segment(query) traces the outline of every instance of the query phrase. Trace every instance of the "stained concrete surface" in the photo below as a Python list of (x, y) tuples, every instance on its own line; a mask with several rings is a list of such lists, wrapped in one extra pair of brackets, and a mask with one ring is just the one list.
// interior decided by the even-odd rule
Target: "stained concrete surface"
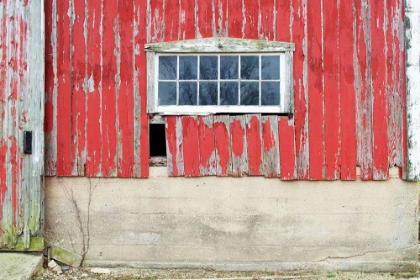
[(83, 255), (83, 247), (89, 239), (89, 246), (84, 265), (105, 267), (127, 265), (142, 268), (197, 268), (206, 267), (218, 270), (270, 271), (274, 270), (381, 271), (412, 271), (416, 269), (418, 249), (418, 234), (417, 217), (418, 197), (417, 184), (403, 181), (398, 178), (398, 170), (394, 169), (390, 180), (377, 182), (359, 180), (350, 182), (338, 181), (327, 182), (297, 181), (291, 182), (255, 177), (233, 178), (206, 177), (200, 178), (169, 178), (165, 167), (151, 167), (148, 180), (128, 179), (46, 178), (45, 199), (46, 226), (45, 237), (50, 242), (78, 254)]
[(42, 269), (43, 261), (43, 255), (39, 253), (34, 254), (30, 253), (18, 253), (0, 252), (0, 280), (21, 280), (32, 279), (32, 277)]

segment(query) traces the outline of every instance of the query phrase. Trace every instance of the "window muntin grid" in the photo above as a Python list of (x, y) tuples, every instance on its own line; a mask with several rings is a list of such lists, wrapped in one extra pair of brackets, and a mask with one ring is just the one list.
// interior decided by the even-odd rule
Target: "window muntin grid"
[(165, 54), (157, 54), (156, 66), (157, 72), (157, 107), (176, 106), (181, 110), (187, 106), (209, 106), (226, 107), (225, 112), (236, 111), (231, 108), (244, 106), (245, 111), (252, 105), (253, 111), (265, 108), (273, 112), (273, 107), (281, 107), (282, 75), (282, 54), (277, 53), (215, 54)]

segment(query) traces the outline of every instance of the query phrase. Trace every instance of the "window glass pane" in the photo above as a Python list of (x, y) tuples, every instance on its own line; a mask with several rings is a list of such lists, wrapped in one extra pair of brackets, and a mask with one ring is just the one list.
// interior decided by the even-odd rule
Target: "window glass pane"
[(217, 105), (217, 96), (218, 98), (217, 91), (218, 93), (217, 86), (217, 82), (200, 82), (200, 87), (199, 104), (202, 105)]
[(280, 83), (278, 82), (262, 82), (261, 87), (261, 105), (280, 105)]
[(238, 105), (238, 95), (239, 97), (238, 88), (238, 82), (221, 82), (220, 85), (220, 105)]
[(237, 56), (220, 56), (220, 79), (238, 79), (238, 63), (239, 57)]
[(262, 66), (261, 67), (261, 71), (262, 79), (267, 80), (279, 80), (280, 78), (280, 57), (278, 56), (262, 56), (261, 59)]
[(177, 70), (177, 57), (175, 56), (159, 56), (159, 79), (164, 80), (175, 80), (177, 75), (176, 76)]
[(257, 56), (241, 56), (241, 79), (245, 79), (250, 80), (250, 79), (257, 80), (259, 79), (259, 57)]
[(179, 105), (197, 105), (197, 83), (195, 82), (179, 82)]
[(242, 82), (241, 85), (241, 102), (240, 100), (241, 105), (259, 105), (259, 83), (257, 82)]
[(179, 79), (182, 80), (188, 80), (197, 79), (197, 56), (180, 56), (179, 59)]
[(213, 80), (217, 79), (218, 75), (218, 57), (216, 56), (200, 56), (200, 79), (209, 80)]
[(158, 85), (158, 104), (161, 105), (176, 105), (176, 82), (159, 82)]

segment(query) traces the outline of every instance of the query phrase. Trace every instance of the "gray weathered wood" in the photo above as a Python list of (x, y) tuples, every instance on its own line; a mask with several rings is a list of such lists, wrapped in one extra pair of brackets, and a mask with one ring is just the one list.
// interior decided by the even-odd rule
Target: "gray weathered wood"
[[(280, 164), (279, 143), (278, 116), (261, 116), (262, 132), (262, 141), (263, 161), (261, 167), (261, 173), (266, 177), (280, 177)], [(270, 131), (264, 131), (267, 127)], [(270, 143), (264, 143), (267, 139)], [(270, 134), (269, 137), (270, 140), (268, 140), (268, 133)], [(270, 147), (266, 149), (267, 145)]]
[[(0, 3), (0, 24), (5, 27), (1, 33), (3, 42), (2, 55), (10, 62), (15, 64), (6, 63), (7, 68), (1, 69), (2, 75), (6, 75), (6, 80), (2, 81), (1, 96), (6, 97), (0, 105), (4, 117), (0, 118), (2, 123), (0, 133), (0, 142), (6, 147), (5, 160), (5, 174), (0, 174), (1, 179), (5, 179), (6, 193), (0, 209), (2, 213), (0, 223), (0, 248), (20, 250), (29, 250), (31, 246), (31, 241), (41, 233), (42, 207), (42, 180), (44, 157), (44, 31), (43, 1), (16, 1), (11, 0)], [(32, 132), (32, 154), (24, 154), (23, 147), (23, 138), (25, 130)]]
[(204, 53), (209, 52), (217, 53), (244, 52), (279, 52), (294, 51), (295, 47), (294, 43), (278, 42), (272, 41), (239, 39), (222, 37), (223, 38), (210, 38), (191, 40), (176, 41), (170, 42), (146, 44), (145, 47), (146, 51), (177, 53), (183, 53), (200, 52)]
[[(230, 132), (231, 132), (230, 136), (232, 148), (231, 153), (232, 151), (232, 175), (240, 177), (248, 172), (247, 146), (246, 135), (246, 119), (245, 115), (240, 115), (236, 116), (230, 116)], [(242, 137), (233, 129), (236, 124), (240, 125), (240, 130), (243, 131)], [(242, 147), (238, 154), (235, 154), (237, 148), (234, 147)]]
[(407, 180), (420, 180), (420, 78), (420, 9), (420, 1), (416, 0), (405, 0), (405, 36), (406, 58), (406, 79), (407, 101), (407, 145), (408, 149), (407, 168)]

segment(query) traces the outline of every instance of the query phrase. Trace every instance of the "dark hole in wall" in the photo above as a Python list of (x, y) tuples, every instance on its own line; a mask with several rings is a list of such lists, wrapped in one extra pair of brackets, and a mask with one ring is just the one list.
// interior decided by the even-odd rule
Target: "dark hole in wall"
[(165, 124), (149, 124), (149, 137), (150, 157), (166, 157), (166, 147), (165, 128)]

